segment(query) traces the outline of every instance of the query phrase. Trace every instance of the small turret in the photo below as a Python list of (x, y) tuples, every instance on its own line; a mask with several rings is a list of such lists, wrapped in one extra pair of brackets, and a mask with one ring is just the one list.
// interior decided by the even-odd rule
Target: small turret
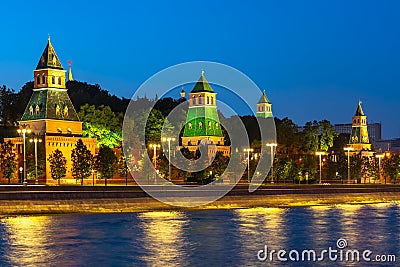
[(266, 95), (265, 90), (264, 90), (262, 95), (257, 104), (256, 109), (256, 116), (259, 117), (266, 118), (273, 117), (272, 112), (272, 105)]

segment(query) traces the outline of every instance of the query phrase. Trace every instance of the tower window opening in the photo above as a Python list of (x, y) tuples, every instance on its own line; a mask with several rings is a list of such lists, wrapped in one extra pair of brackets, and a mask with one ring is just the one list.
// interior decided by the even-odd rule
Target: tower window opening
[(42, 84), (43, 84), (47, 83), (45, 81), (45, 75), (43, 73), (42, 78)]
[(199, 104), (202, 104), (201, 95), (199, 95), (199, 102), (198, 100)]
[(207, 104), (210, 104), (210, 99), (208, 95), (207, 98)]
[(55, 84), (55, 78), (56, 77), (52, 76), (52, 84)]
[(193, 105), (196, 105), (196, 96), (193, 96), (192, 101)]
[(214, 103), (214, 100), (212, 96), (211, 97), (211, 105), (215, 104)]
[(40, 76), (37, 76), (37, 84), (40, 84)]

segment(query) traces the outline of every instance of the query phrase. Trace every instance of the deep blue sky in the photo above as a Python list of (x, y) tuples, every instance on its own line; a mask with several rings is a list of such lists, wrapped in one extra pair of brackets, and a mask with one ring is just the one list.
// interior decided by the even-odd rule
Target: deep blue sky
[(300, 125), (310, 120), (328, 119), (333, 123), (349, 123), (360, 98), (370, 123), (382, 121), (384, 138), (400, 137), (400, 127), (397, 108), (400, 98), (400, 1), (317, 1), (80, 1), (33, 1), (29, 4), (16, 1), (3, 1), (0, 5), (1, 40), (0, 45), (0, 83), (18, 90), (27, 81), (32, 80), (32, 73), (46, 44), (48, 33), (64, 66), (72, 59), (74, 79), (98, 84), (118, 96), (130, 97), (138, 86), (152, 75), (166, 67), (187, 61), (204, 60), (220, 62), (238, 69), (248, 75), (262, 89), (266, 89), (276, 116), (290, 118)]

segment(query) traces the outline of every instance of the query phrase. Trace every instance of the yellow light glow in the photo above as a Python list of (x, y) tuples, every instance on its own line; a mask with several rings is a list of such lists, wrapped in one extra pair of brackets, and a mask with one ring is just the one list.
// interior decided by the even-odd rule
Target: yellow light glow
[(183, 227), (186, 224), (187, 220), (183, 212), (171, 211), (158, 211), (156, 212), (150, 212), (142, 213), (138, 216), (141, 221), (141, 226), (144, 231), (144, 236), (143, 241), (148, 252), (142, 258), (148, 266), (184, 266), (184, 260), (180, 252), (184, 250)]
[(18, 249), (8, 251), (11, 264), (11, 266), (34, 266), (38, 263), (42, 262), (43, 263), (48, 262), (49, 258), (51, 258), (51, 251), (47, 250), (49, 243), (46, 232), (47, 230), (51, 230), (51, 217), (45, 216), (20, 216), (16, 217), (3, 218), (0, 222), (4, 225), (9, 239), (10, 247), (20, 248)]

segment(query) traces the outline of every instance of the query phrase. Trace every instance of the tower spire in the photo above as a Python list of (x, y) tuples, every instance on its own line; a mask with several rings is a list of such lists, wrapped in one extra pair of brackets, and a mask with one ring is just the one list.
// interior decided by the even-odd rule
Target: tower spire
[(69, 65), (68, 72), (68, 81), (73, 81), (72, 70), (72, 61), (68, 61), (68, 67)]

